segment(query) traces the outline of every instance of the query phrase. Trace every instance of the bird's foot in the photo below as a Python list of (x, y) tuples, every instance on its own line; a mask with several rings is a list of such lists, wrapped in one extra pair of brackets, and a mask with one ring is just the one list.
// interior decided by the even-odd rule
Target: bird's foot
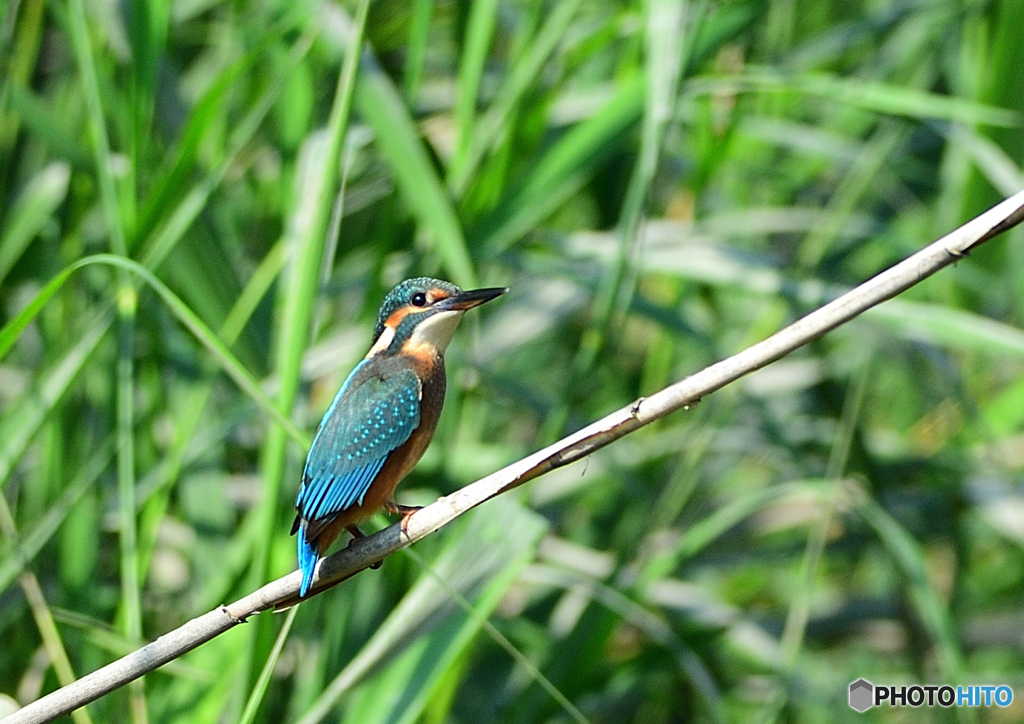
[(384, 507), (389, 513), (396, 514), (400, 514), (407, 517), (422, 509), (422, 506), (410, 506), (398, 504), (394, 501), (385, 502)]
[[(358, 539), (366, 537), (356, 525), (352, 524), (345, 527), (352, 535), (352, 539), (350, 540), (348, 545), (351, 546), (352, 542)], [(382, 564), (382, 561), (377, 561), (369, 566), (370, 568), (375, 570), (380, 568)]]
[(414, 513), (422, 509), (422, 506), (412, 506), (402, 505), (392, 500), (385, 502), (384, 507), (389, 513), (402, 515), (401, 526), (402, 532), (408, 534), (408, 520)]

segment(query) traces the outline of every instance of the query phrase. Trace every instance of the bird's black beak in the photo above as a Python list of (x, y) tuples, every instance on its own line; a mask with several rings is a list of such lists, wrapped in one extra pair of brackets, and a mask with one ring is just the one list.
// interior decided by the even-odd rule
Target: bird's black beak
[(480, 305), (489, 301), (508, 292), (508, 288), (503, 287), (501, 288), (488, 288), (466, 291), (439, 301), (434, 307), (446, 310), (451, 310), (464, 311)]

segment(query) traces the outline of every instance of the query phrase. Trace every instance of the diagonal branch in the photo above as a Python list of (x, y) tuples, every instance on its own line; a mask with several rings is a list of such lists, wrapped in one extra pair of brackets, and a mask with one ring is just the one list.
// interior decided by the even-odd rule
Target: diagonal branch
[[(348, 547), (321, 561), (318, 581), (310, 595), (317, 594), (432, 533), (478, 505), (551, 470), (572, 463), (619, 438), (670, 413), (698, 402), (702, 397), (782, 357), (968, 255), (976, 247), (1024, 220), (1023, 190), (924, 249), (762, 341), (648, 397), (642, 398), (552, 445), (459, 490), (418, 511), (408, 519), (406, 531), (397, 523), (374, 535), (356, 540)], [(262, 611), (285, 608), (296, 603), (301, 573), (297, 571), (267, 584), (239, 600), (202, 615), (132, 653), (32, 703), (4, 719), (2, 724), (24, 724), (50, 721), (88, 703), (169, 662)]]

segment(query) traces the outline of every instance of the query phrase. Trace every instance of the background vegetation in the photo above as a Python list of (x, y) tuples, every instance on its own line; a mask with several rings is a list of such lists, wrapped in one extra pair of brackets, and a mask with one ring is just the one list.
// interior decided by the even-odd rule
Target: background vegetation
[[(440, 275), (464, 286), (508, 284), (511, 294), (468, 318), (449, 353), (449, 401), (433, 447), (400, 491), (403, 503), (427, 502), (756, 340), (1023, 187), (1024, 5), (1014, 0), (462, 1), (374, 0), (365, 23), (366, 54), (352, 86), (340, 72), (360, 10), (347, 2), (179, 0), (12, 0), (0, 5), (0, 399), (0, 692), (23, 703), (296, 566), (289, 522), (306, 443), (336, 389), (367, 346), (377, 305), (390, 285), (410, 275)], [(83, 721), (188, 722), (567, 722), (1018, 720), (1024, 719), (1024, 377), (1024, 247), (1019, 231), (795, 355), (579, 463), (479, 509), (419, 546), (300, 606), (295, 619), (265, 614), (75, 716)], [(847, 684), (861, 676), (877, 683), (1012, 684), (1017, 697), (1008, 709), (855, 713), (846, 706)]]

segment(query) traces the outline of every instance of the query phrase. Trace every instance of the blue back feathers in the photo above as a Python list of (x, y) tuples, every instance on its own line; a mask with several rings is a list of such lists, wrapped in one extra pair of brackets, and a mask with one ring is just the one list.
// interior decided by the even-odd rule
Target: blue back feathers
[(316, 540), (322, 527), (348, 508), (361, 504), (375, 479), (391, 454), (409, 439), (420, 423), (421, 382), (415, 372), (400, 360), (377, 358), (364, 359), (352, 372), (324, 416), (309, 452), (296, 505), (299, 525), (298, 553), (303, 575), (302, 596), (309, 589), (318, 556)]
[(386, 379), (371, 375), (353, 381), (371, 360), (364, 360), (352, 373), (325, 414), (308, 455), (296, 507), (307, 520), (316, 520), (335, 514), (355, 504), (361, 504), (370, 485), (391, 452), (407, 440), (419, 424), (421, 383), (412, 369), (400, 369)]

